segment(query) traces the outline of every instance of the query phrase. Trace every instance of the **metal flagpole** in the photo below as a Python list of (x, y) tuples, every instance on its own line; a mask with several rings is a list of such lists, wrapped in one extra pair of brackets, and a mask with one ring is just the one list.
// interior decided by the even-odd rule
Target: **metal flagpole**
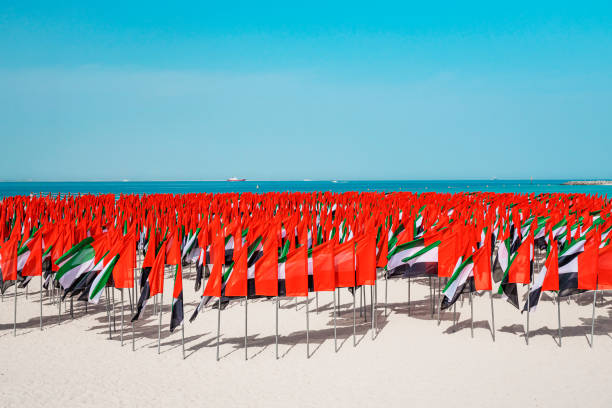
[(109, 307), (109, 300), (108, 287), (106, 287), (105, 290), (106, 304), (106, 308), (108, 320), (109, 328), (109, 339), (111, 339), (111, 323)]
[(341, 313), (341, 307), (340, 292), (340, 288), (336, 288), (339, 290), (337, 290), (338, 298), (338, 312), (337, 312), (339, 316)]
[(163, 308), (163, 291), (161, 294), (160, 300), (159, 315), (158, 334), (158, 354), (160, 354), (161, 336), (161, 327)]
[(334, 329), (334, 349), (336, 353), (337, 351), (337, 330), (336, 311), (336, 290), (334, 290), (333, 295), (333, 305), (334, 303), (333, 309)]
[(562, 341), (561, 323), (560, 316), (561, 315), (560, 310), (560, 303), (559, 292), (557, 292), (557, 296), (558, 322), (558, 327), (559, 343), (559, 347), (561, 347)]
[(124, 320), (124, 300), (123, 287), (121, 290), (121, 331), (120, 336), (121, 346), (123, 346), (123, 340)]
[[(131, 293), (130, 297), (131, 296), (135, 298), (136, 296), (136, 287), (137, 273), (137, 269), (139, 268), (134, 268), (133, 271), (133, 285), (132, 289), (128, 291), (129, 295)], [(138, 254), (137, 256), (136, 265), (138, 265)], [(133, 314), (133, 309), (131, 309), (131, 314)]]
[(363, 308), (364, 318), (364, 322), (367, 322), (367, 298), (365, 290), (365, 285), (362, 285), (362, 289), (361, 291), (363, 298)]
[(57, 296), (58, 304), (58, 324), (61, 324), (61, 298), (59, 292), (59, 287), (58, 290), (58, 298)]
[(529, 327), (530, 307), (530, 298), (529, 294), (530, 290), (530, 283), (528, 283), (527, 302), (527, 315), (526, 320), (527, 318), (526, 325), (526, 343), (528, 346), (529, 342)]
[(453, 302), (453, 325), (457, 324), (456, 323), (457, 318), (456, 309), (456, 300), (454, 304)]
[(439, 326), (441, 322), (441, 307), (438, 307), (437, 312), (438, 316), (438, 320), (437, 325)]
[(115, 287), (113, 287), (109, 290), (111, 290), (112, 297), (111, 301), (112, 301), (113, 322), (113, 331), (116, 332), (116, 315), (115, 304), (114, 293)]
[(17, 278), (15, 281), (14, 288), (15, 286), (14, 299), (14, 337), (16, 337), (16, 328), (17, 304)]
[(182, 356), (183, 360), (185, 359), (185, 355), (184, 338), (184, 319), (181, 323), (182, 341)]
[(596, 300), (597, 290), (594, 290), (593, 302), (592, 321), (591, 334), (591, 338), (590, 347), (593, 347), (594, 329), (595, 316), (595, 312)]
[(355, 308), (356, 304), (356, 288), (354, 285), (353, 290), (353, 342), (355, 348), (356, 346), (356, 312)]
[(247, 338), (248, 328), (248, 296), (245, 296), (245, 336), (244, 340), (245, 356), (245, 360), (248, 360)]
[(491, 312), (492, 331), (493, 342), (494, 341), (495, 343), (495, 324), (494, 317), (493, 298), (493, 290), (491, 290), (490, 293)]
[[(360, 304), (359, 308), (360, 312), (360, 318), (363, 314), (363, 310), (362, 293), (362, 286), (359, 287), (360, 291)], [(356, 292), (355, 295), (356, 297)]]
[(471, 313), (471, 337), (473, 338), (474, 325), (473, 314), (473, 306), (472, 293), (470, 290), (469, 294), (469, 298)]
[(278, 315), (279, 303), (278, 294), (276, 297), (275, 307), (276, 321), (276, 328), (275, 341), (276, 355), (276, 359), (278, 359)]
[(385, 304), (384, 313), (385, 317), (387, 316), (388, 300), (388, 280), (387, 273), (384, 273), (385, 279)]
[(317, 315), (319, 313), (318, 306), (318, 292), (314, 293), (316, 294), (316, 311)]
[(217, 333), (216, 352), (216, 360), (219, 361), (219, 345), (220, 327), (220, 323), (221, 303), (221, 296), (219, 296), (218, 301), (218, 316)]
[(40, 278), (40, 329), (42, 332), (42, 320), (43, 302), (43, 277), (41, 273)]
[(411, 283), (411, 279), (412, 278), (408, 277), (408, 316), (410, 316), (411, 304), (411, 287), (410, 289)]
[(376, 283), (376, 280), (374, 286), (370, 286), (371, 288), (371, 332), (372, 340), (374, 340), (375, 336), (375, 296), (374, 291)]
[(307, 353), (307, 358), (308, 360), (310, 356), (309, 347), (309, 295), (307, 292), (306, 301), (306, 333)]
[(130, 314), (133, 315), (133, 308), (132, 293), (132, 289), (131, 291), (129, 287), (128, 289), (128, 291), (130, 306)]
[(430, 275), (429, 280), (429, 290), (430, 294), (431, 312), (431, 316), (433, 319), (434, 313), (434, 306), (433, 297), (435, 293), (435, 288), (433, 294), (432, 293), (432, 279)]
[(74, 319), (73, 308), (73, 298), (71, 295), (70, 302), (70, 315), (72, 319)]

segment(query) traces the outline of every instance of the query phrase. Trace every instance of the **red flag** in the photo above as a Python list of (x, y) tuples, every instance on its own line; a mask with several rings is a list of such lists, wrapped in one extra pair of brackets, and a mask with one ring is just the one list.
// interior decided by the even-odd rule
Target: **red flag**
[(335, 289), (334, 250), (333, 241), (329, 241), (313, 248), (312, 254), (313, 264), (313, 273), (314, 291), (334, 291)]
[(531, 258), (533, 243), (533, 235), (529, 234), (527, 238), (523, 242), (518, 249), (514, 259), (509, 267), (508, 276), (508, 283), (519, 283), (526, 284), (530, 283), (531, 275)]
[(116, 288), (132, 288), (134, 283), (134, 277), (133, 277), (136, 252), (135, 248), (136, 244), (135, 237), (135, 230), (133, 230), (124, 237), (119, 253), (119, 258), (113, 270), (113, 278)]
[(347, 242), (336, 246), (334, 250), (334, 255), (335, 277), (337, 287), (355, 287), (355, 243), (353, 239)]
[(545, 263), (546, 271), (546, 275), (543, 282), (541, 290), (544, 291), (559, 291), (559, 283), (558, 260), (558, 247), (557, 242), (552, 239), (552, 230), (549, 235), (550, 236), (549, 240), (551, 248)]
[(180, 244), (178, 235), (178, 231), (174, 231), (173, 236), (169, 241), (169, 246), (167, 250), (166, 264), (171, 265), (177, 265), (181, 263), (181, 257)]
[(161, 249), (158, 253), (156, 257), (152, 267), (149, 275), (150, 293), (150, 297), (151, 297), (159, 293), (163, 293), (164, 280), (164, 276), (165, 256), (166, 243), (164, 242)]
[(578, 289), (591, 290), (597, 289), (597, 277), (599, 244), (598, 240), (593, 237), (589, 237), (584, 246), (584, 251), (578, 255)]
[(208, 280), (204, 289), (203, 295), (208, 296), (221, 297), (222, 281), (222, 266), (224, 262), (224, 239), (222, 235), (219, 235), (213, 242), (211, 251), (213, 266)]
[(237, 252), (234, 252), (234, 260), (233, 269), (225, 287), (225, 296), (247, 296), (247, 263), (248, 247), (245, 245), (240, 248)]
[(15, 235), (6, 242), (2, 244), (4, 245), (0, 248), (0, 267), (2, 275), (3, 281), (13, 281), (17, 279), (17, 258), (18, 240), (19, 236)]
[(27, 245), (30, 251), (29, 257), (24, 266), (22, 272), (23, 276), (42, 276), (42, 234), (40, 229), (37, 232)]
[(438, 277), (451, 277), (455, 266), (460, 255), (459, 250), (459, 238), (457, 233), (453, 232), (444, 235), (438, 248)]
[(264, 244), (264, 255), (255, 263), (255, 292), (257, 295), (270, 296), (278, 296), (278, 248), (275, 234), (269, 234)]
[(175, 276), (173, 292), (173, 297), (174, 299), (178, 299), (181, 294), (182, 290), (182, 265), (179, 261), (179, 263), (177, 266), (177, 271)]
[(288, 252), (285, 267), (285, 276), (286, 296), (307, 296), (308, 292), (308, 278), (307, 261), (308, 257), (306, 244)]
[(605, 248), (600, 249), (598, 259), (598, 288), (603, 290), (607, 290), (612, 289), (612, 245), (608, 244)]
[(491, 258), (491, 244), (489, 239), (485, 240), (485, 245), (478, 249), (473, 255), (474, 271), (474, 278), (475, 288), (477, 291), (484, 290), (492, 290)]
[(379, 245), (378, 244), (377, 265), (375, 266), (382, 268), (386, 267), (388, 260), (387, 258), (388, 254), (388, 230), (382, 228), (381, 233)]
[(358, 240), (357, 239), (356, 256), (357, 260), (356, 271), (356, 280), (357, 285), (374, 285), (376, 278), (376, 240), (374, 234), (367, 234)]

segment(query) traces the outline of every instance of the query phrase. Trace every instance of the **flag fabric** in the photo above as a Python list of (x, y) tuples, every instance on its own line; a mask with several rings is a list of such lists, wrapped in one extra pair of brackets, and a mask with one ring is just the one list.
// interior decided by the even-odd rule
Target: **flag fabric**
[(27, 244), (28, 249), (29, 253), (28, 259), (26, 260), (22, 269), (22, 275), (31, 277), (34, 276), (42, 276), (42, 258), (43, 254), (42, 249), (42, 231), (38, 230)]
[(286, 296), (308, 296), (308, 252), (306, 246), (303, 245), (288, 252), (285, 268), (285, 276)]
[(169, 265), (176, 265), (176, 269), (174, 279), (173, 298), (171, 310), (170, 332), (172, 333), (184, 320), (183, 305), (182, 267), (182, 260), (183, 258), (180, 251), (180, 247), (178, 233), (179, 232), (175, 231), (173, 239), (171, 239), (172, 245), (167, 254), (166, 262), (165, 263)]
[(565, 248), (559, 252), (558, 264), (559, 282), (559, 296), (563, 297), (578, 293), (582, 291), (578, 287), (578, 271), (579, 265), (578, 258), (584, 251), (586, 240), (585, 238), (581, 238), (566, 243)]
[[(141, 286), (141, 292), (137, 303), (136, 312), (131, 321), (133, 322), (138, 320), (147, 303), (148, 299), (157, 294), (163, 292), (164, 271), (166, 251), (165, 242), (164, 242), (160, 250), (154, 258), (151, 266), (147, 268), (148, 273), (144, 282)], [(151, 250), (151, 254), (155, 254), (155, 247), (149, 246), (147, 253)]]
[(227, 281), (225, 287), (225, 295), (228, 296), (244, 297), (248, 295), (248, 279), (247, 274), (248, 266), (247, 262), (248, 254), (248, 246), (244, 246), (233, 253), (235, 257), (232, 267), (232, 272)]
[(522, 312), (529, 311), (535, 311), (540, 299), (541, 292), (546, 291), (559, 289), (558, 258), (558, 246), (556, 241), (549, 241), (549, 248), (546, 260), (544, 265), (537, 275), (535, 276), (533, 284), (530, 289), (528, 294), (529, 298), (525, 303)]
[(471, 255), (464, 260), (462, 256), (459, 259), (452, 275), (449, 279), (443, 291), (444, 296), (441, 305), (440, 304), (441, 310), (445, 310), (454, 304), (462, 293), (475, 291), (473, 275), (474, 263)]
[(3, 243), (2, 247), (0, 249), (0, 269), (2, 280), (0, 283), (0, 289), (3, 294), (10, 285), (14, 284), (17, 279), (17, 256), (18, 244), (17, 237), (14, 237)]
[(184, 320), (183, 305), (183, 299), (182, 276), (182, 266), (180, 261), (176, 267), (175, 279), (174, 280), (173, 299), (171, 313), (170, 330), (171, 334)]
[(367, 233), (356, 241), (356, 283), (358, 286), (365, 285), (374, 285), (376, 280), (376, 267), (377, 263), (375, 249), (376, 251), (376, 243), (374, 234)]
[(492, 281), (491, 258), (491, 244), (489, 239), (487, 239), (484, 246), (478, 249), (473, 255), (473, 260), (474, 268), (473, 272), (474, 276), (474, 282), (475, 290), (479, 291), (486, 290), (492, 290)]
[(83, 275), (92, 270), (96, 264), (95, 261), (95, 251), (92, 245), (94, 238), (88, 237), (75, 245), (55, 262), (59, 269), (54, 277), (66, 291)]
[(337, 245), (334, 249), (334, 266), (336, 287), (355, 287), (355, 243), (352, 239), (344, 243)]
[(268, 237), (264, 243), (263, 251), (263, 255), (255, 265), (255, 269), (254, 273), (255, 277), (255, 294), (263, 296), (278, 296), (278, 250), (276, 236), (275, 234), (268, 234)]
[(323, 291), (334, 291), (336, 287), (335, 277), (334, 252), (333, 241), (327, 241), (327, 242), (319, 245), (313, 248), (312, 259), (314, 289), (316, 292)]

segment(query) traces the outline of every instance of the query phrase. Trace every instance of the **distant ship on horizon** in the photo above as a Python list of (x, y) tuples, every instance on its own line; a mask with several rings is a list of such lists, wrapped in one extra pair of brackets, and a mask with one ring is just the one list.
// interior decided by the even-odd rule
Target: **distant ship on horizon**
[(232, 182), (236, 182), (247, 181), (245, 180), (247, 179), (243, 178), (232, 177), (228, 179), (225, 181)]

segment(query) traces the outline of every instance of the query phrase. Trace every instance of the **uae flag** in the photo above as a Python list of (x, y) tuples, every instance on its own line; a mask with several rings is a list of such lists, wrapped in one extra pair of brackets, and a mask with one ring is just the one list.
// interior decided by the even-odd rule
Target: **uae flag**
[(96, 277), (92, 283), (89, 293), (88, 300), (90, 303), (97, 304), (101, 296), (103, 290), (106, 286), (109, 280), (112, 275), (113, 270), (116, 264), (119, 259), (119, 254), (112, 255), (108, 254), (107, 256), (108, 260), (103, 261), (103, 266), (102, 271), (98, 273)]
[(471, 255), (464, 260), (462, 256), (459, 259), (452, 275), (449, 279), (444, 289), (444, 296), (441, 305), (441, 310), (445, 310), (454, 304), (462, 293), (472, 292), (475, 291), (473, 274), (474, 266), (473, 258)]
[(263, 245), (262, 243), (263, 239), (260, 235), (251, 245), (248, 246), (247, 261), (247, 290), (249, 298), (255, 296), (255, 266), (259, 259), (263, 257)]
[(184, 317), (183, 310), (183, 299), (182, 276), (182, 257), (179, 246), (178, 234), (176, 230), (174, 234), (173, 244), (167, 254), (166, 263), (171, 265), (175, 264), (177, 268), (175, 274), (173, 293), (173, 300), (171, 313), (170, 332), (172, 333), (176, 327), (182, 323)]
[(82, 276), (94, 268), (95, 264), (95, 251), (92, 245), (94, 238), (88, 237), (75, 245), (54, 263), (60, 267), (55, 276), (55, 280), (59, 283), (66, 292)]
[[(138, 320), (148, 301), (154, 295), (163, 291), (163, 281), (166, 246), (165, 241), (156, 256), (153, 255), (155, 251), (154, 246), (150, 246), (145, 257), (145, 263), (151, 262), (150, 266), (143, 267), (143, 274), (146, 269), (146, 279), (142, 285), (141, 283), (141, 292), (137, 304), (137, 309), (135, 315), (132, 317), (131, 322)], [(147, 262), (147, 256), (150, 260)]]
[(408, 261), (422, 251), (425, 247), (425, 242), (423, 238), (418, 238), (420, 239), (413, 240), (397, 245), (388, 253), (387, 272), (388, 277), (399, 276), (409, 276), (411, 265)]
[(213, 297), (221, 297), (223, 285), (223, 271), (222, 271), (225, 260), (224, 247), (225, 240), (223, 236), (219, 234), (213, 241), (211, 248), (211, 260), (213, 264), (210, 276), (207, 281), (199, 304), (195, 309), (189, 320), (193, 322), (199, 313)]
[(278, 296), (286, 296), (286, 265), (287, 255), (289, 251), (290, 245), (290, 241), (286, 240), (284, 245), (282, 248), (280, 256), (278, 260), (278, 274), (277, 278), (278, 284)]
[(27, 242), (24, 246), (27, 250), (25, 259), (18, 255), (18, 273), (21, 273), (23, 280), (20, 285), (20, 287), (25, 287), (34, 276), (42, 276), (42, 235), (41, 230), (38, 230)]
[(175, 275), (173, 294), (173, 300), (171, 313), (170, 332), (172, 333), (176, 327), (180, 325), (183, 321), (184, 317), (183, 308), (183, 299), (182, 276), (182, 267), (180, 262), (176, 267), (177, 269)]
[(225, 283), (225, 295), (229, 297), (242, 297), (247, 296), (248, 292), (247, 291), (247, 263), (248, 247), (244, 245), (241, 249), (237, 250), (234, 254), (235, 257), (233, 265), (231, 267), (232, 271)]
[(201, 287), (204, 275), (204, 266), (206, 255), (206, 250), (203, 248), (199, 248), (199, 253), (198, 257), (196, 261), (196, 276), (194, 286), (194, 291), (199, 291)]
[(498, 289), (498, 294), (502, 294), (505, 299), (515, 307), (519, 309), (518, 296), (518, 291), (516, 283), (509, 282), (509, 267), (510, 239), (505, 239), (499, 243), (496, 257), (494, 262), (493, 273), (493, 278), (496, 282), (500, 282)]
[(191, 232), (188, 236), (182, 251), (182, 260), (187, 262), (191, 262), (199, 258), (200, 253), (198, 245), (198, 237), (200, 232), (200, 228), (197, 228), (195, 233), (191, 234)]
[(90, 288), (88, 298), (88, 302), (95, 304), (98, 303), (103, 290), (107, 285), (113, 274), (114, 268), (119, 260), (122, 247), (125, 244), (122, 239), (117, 239), (117, 241), (112, 249), (108, 251), (101, 261), (101, 270), (93, 281)]
[(534, 277), (534, 281), (528, 295), (529, 297), (529, 301), (525, 303), (522, 312), (529, 310), (534, 312), (539, 301), (542, 291), (559, 290), (559, 279), (558, 256), (558, 244), (551, 236), (549, 239), (549, 245), (547, 258), (543, 267), (539, 273)]
[(438, 271), (438, 248), (441, 242), (442, 232), (427, 234), (425, 234), (422, 240), (424, 246), (415, 253), (403, 259), (402, 262), (407, 262), (410, 266), (410, 273), (417, 275), (430, 274), (437, 275)]
[(579, 257), (585, 250), (586, 238), (580, 238), (580, 239), (572, 241), (568, 244), (559, 252), (558, 263), (559, 285), (559, 296), (563, 297), (582, 292), (578, 287)]

